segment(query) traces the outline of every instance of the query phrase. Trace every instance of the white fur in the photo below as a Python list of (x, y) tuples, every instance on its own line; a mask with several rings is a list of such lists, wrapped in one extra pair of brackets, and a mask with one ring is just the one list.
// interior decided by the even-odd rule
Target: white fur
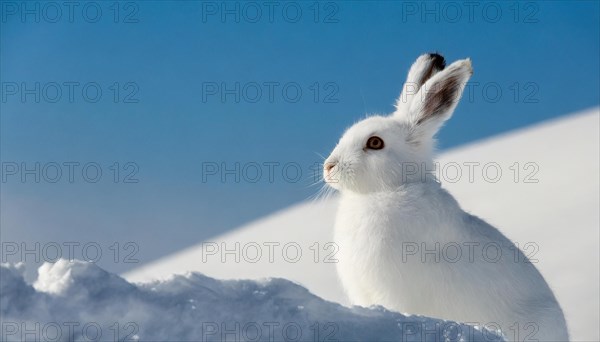
[[(500, 328), (507, 340), (568, 341), (568, 333), (563, 313), (551, 290), (540, 273), (514, 245), (498, 230), (480, 219), (463, 211), (453, 197), (430, 175), (426, 175), (432, 164), (433, 137), (444, 121), (450, 117), (472, 72), (470, 60), (462, 60), (434, 73), (417, 92), (398, 100), (397, 111), (390, 116), (374, 116), (359, 122), (347, 130), (325, 163), (333, 168), (324, 171), (325, 180), (342, 194), (335, 226), (335, 241), (339, 246), (337, 270), (343, 285), (352, 303), (360, 306), (381, 305), (393, 310)], [(460, 84), (455, 95), (443, 97), (447, 101), (439, 112), (426, 112), (434, 98), (427, 95), (427, 91), (445, 92), (452, 79)], [(431, 61), (425, 54), (417, 60), (411, 69), (406, 84), (414, 82)], [(365, 149), (366, 140), (373, 135), (384, 139), (385, 147), (380, 150)], [(404, 166), (408, 164), (420, 166), (418, 174), (408, 176)], [(497, 258), (496, 247), (500, 247), (501, 257)], [(460, 249), (462, 256), (457, 258), (456, 252)]]

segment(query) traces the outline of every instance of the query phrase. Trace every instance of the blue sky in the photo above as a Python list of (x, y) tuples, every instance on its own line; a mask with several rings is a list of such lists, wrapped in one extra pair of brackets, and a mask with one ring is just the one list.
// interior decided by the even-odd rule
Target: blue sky
[[(3, 163), (1, 240), (35, 242), (94, 241), (105, 247), (116, 241), (137, 243), (139, 262), (146, 262), (312, 196), (315, 192), (312, 167), (333, 147), (345, 127), (369, 113), (389, 113), (412, 61), (423, 52), (438, 51), (450, 61), (470, 56), (475, 71), (468, 90), (453, 117), (438, 136), (441, 150), (598, 105), (599, 101), (600, 9), (597, 1), (497, 2), (474, 2), (473, 8), (459, 2), (276, 2), (269, 8), (262, 3), (223, 2), (77, 2), (71, 16), (64, 5), (58, 9), (41, 2), (30, 2), (25, 10), (21, 2), (2, 1), (0, 68), (2, 85), (1, 158)], [(247, 168), (246, 178), (255, 178), (252, 167), (260, 165), (263, 174), (255, 184), (242, 177), (238, 183), (231, 174), (223, 182), (218, 174), (202, 177), (202, 167), (223, 166)], [(51, 172), (55, 162), (64, 174), (58, 182), (20, 180), (22, 163), (31, 168), (37, 162)], [(82, 178), (80, 167), (91, 163), (100, 167), (103, 176), (95, 184)], [(119, 272), (136, 265), (110, 262), (104, 259), (103, 267)], [(67, 180), (65, 162), (79, 163), (72, 183)], [(268, 181), (266, 162), (275, 165), (273, 182)], [(16, 175), (7, 174), (8, 164), (20, 167)], [(294, 182), (296, 166), (302, 169), (301, 179)], [(136, 183), (122, 182), (133, 171)], [(22, 99), (25, 89), (35, 89)], [(94, 102), (98, 88), (103, 94)], [(121, 171), (115, 175), (115, 162)], [(285, 164), (289, 173), (282, 175)]]

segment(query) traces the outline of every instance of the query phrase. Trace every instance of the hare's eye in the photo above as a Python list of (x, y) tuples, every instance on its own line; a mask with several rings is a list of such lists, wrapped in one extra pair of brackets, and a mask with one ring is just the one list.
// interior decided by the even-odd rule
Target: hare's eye
[(367, 140), (366, 147), (367, 149), (378, 150), (382, 149), (384, 146), (384, 141), (380, 138), (376, 136), (372, 136)]

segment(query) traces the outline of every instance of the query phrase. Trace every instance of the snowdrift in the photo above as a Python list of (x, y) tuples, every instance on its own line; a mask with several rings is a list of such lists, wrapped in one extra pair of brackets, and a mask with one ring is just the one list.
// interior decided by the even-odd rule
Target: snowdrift
[(61, 260), (54, 264), (46, 263), (40, 267), (37, 281), (32, 285), (25, 283), (22, 275), (23, 265), (0, 265), (0, 317), (2, 328), (1, 341), (45, 340), (160, 341), (406, 341), (502, 341), (499, 336), (487, 330), (463, 324), (417, 316), (406, 316), (377, 307), (369, 308), (354, 307), (349, 308), (321, 299), (299, 285), (284, 279), (244, 280), (220, 281), (195, 272), (173, 276), (166, 280), (140, 284), (133, 284), (89, 262)]

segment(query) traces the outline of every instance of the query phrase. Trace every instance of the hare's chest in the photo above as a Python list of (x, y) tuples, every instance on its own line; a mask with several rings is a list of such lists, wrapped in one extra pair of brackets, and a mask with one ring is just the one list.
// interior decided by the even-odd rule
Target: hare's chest
[[(341, 280), (355, 304), (368, 305), (394, 302), (396, 308), (406, 306), (406, 296), (398, 297), (398, 293), (407, 293), (428, 291), (426, 284), (434, 283), (439, 264), (425, 264), (415, 254), (415, 250), (434, 236), (428, 230), (429, 224), (424, 224), (420, 210), (399, 199), (395, 201), (383, 201), (377, 205), (355, 201), (341, 202), (335, 225), (335, 241), (339, 248), (337, 269)], [(423, 273), (425, 267), (429, 271)]]
[(341, 280), (355, 304), (364, 305), (378, 304), (382, 292), (380, 288), (392, 283), (397, 289), (399, 273), (396, 263), (401, 257), (401, 248), (399, 244), (404, 238), (397, 224), (401, 212), (388, 207), (368, 207), (355, 202), (341, 203), (336, 221), (334, 236), (338, 249), (338, 260), (337, 269)]
[(385, 242), (384, 236), (372, 228), (374, 222), (367, 222), (360, 220), (349, 220), (341, 219), (336, 222), (335, 241), (338, 248), (336, 268), (340, 279), (352, 303), (357, 305), (368, 306), (382, 303), (380, 297), (382, 292), (381, 288), (389, 274), (389, 262), (394, 259), (393, 250)]
[(340, 203), (336, 219), (335, 230), (336, 241), (345, 244), (347, 252), (354, 254), (362, 252), (361, 256), (356, 255), (355, 258), (363, 257), (385, 258), (396, 254), (401, 246), (407, 242), (425, 240), (433, 233), (428, 230), (433, 226), (427, 223), (434, 215), (424, 215), (420, 205), (401, 196), (391, 196), (385, 197), (378, 197), (374, 196), (344, 199)]

